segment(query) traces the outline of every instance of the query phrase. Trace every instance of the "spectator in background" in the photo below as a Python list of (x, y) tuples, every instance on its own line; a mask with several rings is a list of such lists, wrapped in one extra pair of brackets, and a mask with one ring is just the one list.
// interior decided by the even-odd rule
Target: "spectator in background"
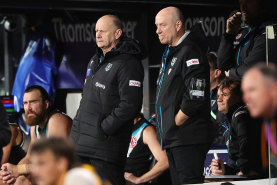
[(158, 131), (161, 138), (160, 142), (162, 150), (166, 149), (169, 165), (172, 183), (176, 185), (187, 183), (202, 183), (204, 180), (203, 172), (205, 159), (213, 138), (212, 131), (212, 124), (210, 120), (209, 77), (209, 66), (207, 61), (206, 54), (208, 48), (205, 35), (201, 23), (196, 24), (190, 31), (185, 31), (184, 18), (180, 10), (175, 7), (168, 7), (163, 9), (156, 15), (155, 22), (157, 28), (156, 32), (161, 43), (166, 45), (166, 49), (162, 57), (162, 65), (158, 79), (158, 87), (156, 101), (156, 111), (158, 126)]
[(226, 144), (228, 148), (228, 153), (230, 161), (230, 166), (224, 164), (222, 159), (213, 159), (211, 165), (212, 175), (239, 175), (246, 176), (250, 178), (256, 178), (263, 177), (261, 158), (260, 151), (260, 140), (259, 136), (261, 132), (261, 127), (260, 122), (253, 120), (250, 116), (247, 109), (244, 105), (242, 101), (242, 93), (240, 89), (240, 81), (236, 80), (233, 80), (229, 78), (225, 78), (220, 84), (218, 92), (218, 110), (222, 112), (225, 116), (225, 122), (224, 122), (226, 130), (224, 133), (226, 140)]
[[(232, 78), (241, 79), (244, 74), (246, 70), (259, 61), (265, 61), (266, 57), (266, 42), (265, 27), (273, 22), (270, 19), (269, 13), (272, 12), (267, 11), (265, 7), (270, 6), (271, 0), (239, 0), (240, 8), (241, 12), (237, 12), (228, 19), (226, 25), (226, 31), (223, 35), (221, 41), (218, 51), (218, 68), (225, 72), (226, 76)], [(242, 19), (249, 25), (245, 27), (241, 27)]]
[[(168, 159), (165, 151), (162, 151), (156, 134), (155, 127), (148, 122), (144, 117), (143, 114), (139, 114), (134, 120), (134, 126), (131, 140), (129, 145), (129, 149), (127, 155), (127, 159), (125, 169), (125, 179), (127, 180), (127, 184), (138, 184), (145, 185), (149, 183), (146, 183), (158, 177), (167, 170), (169, 166), (168, 163)], [(150, 169), (151, 164), (153, 156), (158, 162)], [(159, 185), (163, 184), (170, 185), (170, 178), (169, 182), (159, 182)]]
[(141, 111), (143, 92), (143, 83), (144, 73), (141, 61), (143, 57), (142, 48), (137, 41), (126, 37), (122, 34), (123, 25), (120, 19), (114, 15), (106, 15), (97, 20), (95, 29), (97, 49), (96, 53), (88, 64), (87, 72), (80, 106), (74, 119), (71, 137), (75, 144), (77, 154), (82, 163), (87, 163), (96, 167), (100, 174), (107, 179), (114, 185), (120, 185), (125, 184), (124, 173), (125, 163), (133, 125), (133, 119)]
[(2, 153), (3, 155), (2, 148), (2, 147), (6, 146), (9, 142), (11, 137), (11, 132), (9, 127), (8, 116), (6, 111), (4, 107), (3, 106), (2, 102), (0, 100), (0, 159), (2, 159)]
[[(26, 123), (31, 127), (31, 136), (30, 147), (34, 142), (42, 137), (49, 137), (53, 136), (58, 137), (68, 138), (69, 136), (72, 125), (72, 120), (68, 116), (56, 109), (51, 111), (50, 104), (50, 99), (45, 89), (40, 86), (34, 85), (26, 88), (23, 99), (25, 114)], [(27, 151), (27, 155), (16, 165), (6, 163), (2, 165), (0, 173), (0, 177), (4, 182), (9, 183), (13, 183), (19, 175), (29, 174), (32, 167), (29, 160), (29, 154)]]
[(218, 110), (217, 99), (217, 95), (218, 87), (220, 83), (225, 76), (225, 75), (217, 66), (217, 56), (215, 53), (211, 52), (207, 54), (207, 58), (209, 63), (210, 69), (210, 91), (211, 111), (211, 121), (212, 121), (214, 125), (214, 129), (216, 130), (215, 134), (215, 138), (213, 142), (214, 145), (225, 145), (225, 140), (223, 136), (224, 129), (222, 126), (224, 118), (224, 114), (219, 111)]

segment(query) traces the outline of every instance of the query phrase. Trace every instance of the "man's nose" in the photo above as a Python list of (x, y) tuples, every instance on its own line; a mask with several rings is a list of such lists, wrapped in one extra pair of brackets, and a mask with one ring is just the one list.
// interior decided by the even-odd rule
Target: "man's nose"
[(31, 103), (27, 103), (27, 110), (32, 110), (32, 108)]
[(159, 34), (161, 33), (161, 29), (158, 27), (157, 26), (156, 33)]
[(100, 38), (101, 36), (100, 32), (96, 32), (96, 38)]
[(222, 99), (221, 95), (218, 95), (217, 102), (223, 101), (222, 100)]

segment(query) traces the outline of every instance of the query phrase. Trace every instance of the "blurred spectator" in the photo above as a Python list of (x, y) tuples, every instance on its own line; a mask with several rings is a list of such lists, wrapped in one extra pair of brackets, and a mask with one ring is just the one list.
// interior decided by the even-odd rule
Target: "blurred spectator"
[(277, 68), (275, 64), (269, 64), (267, 67), (265, 63), (261, 63), (254, 66), (254, 67), (247, 71), (242, 81), (242, 88), (244, 95), (244, 100), (249, 110), (252, 117), (256, 118), (260, 117), (265, 119), (265, 124), (263, 124), (263, 130), (261, 139), (262, 145), (261, 153), (262, 153), (263, 164), (264, 168), (268, 166), (268, 161), (267, 146), (266, 137), (270, 142), (271, 148), (274, 154), (277, 155), (277, 147), (275, 137), (276, 139), (276, 132), (277, 110)]
[[(42, 137), (47, 137), (54, 136), (59, 137), (68, 138), (71, 130), (72, 122), (71, 118), (66, 115), (60, 111), (56, 110), (51, 111), (49, 97), (45, 89), (40, 86), (35, 85), (27, 88), (24, 94), (23, 101), (25, 113), (26, 122), (31, 128), (31, 140), (30, 145)], [(8, 163), (2, 165), (0, 173), (0, 177), (4, 182), (9, 183), (13, 183), (19, 175), (29, 174), (31, 167), (29, 159), (29, 154), (27, 151), (27, 155), (16, 165)]]
[[(266, 43), (265, 26), (272, 24), (271, 18), (274, 16), (269, 16), (270, 12), (264, 7), (270, 7), (271, 1), (269, 0), (239, 0), (240, 8), (241, 12), (237, 12), (228, 19), (226, 25), (226, 31), (223, 35), (218, 51), (218, 68), (225, 72), (226, 76), (237, 79), (241, 79), (246, 70), (256, 63), (260, 61), (265, 61), (266, 57)], [(249, 25), (245, 27), (241, 27), (242, 20)]]
[(75, 158), (73, 144), (61, 138), (52, 137), (48, 139), (44, 138), (33, 143), (30, 150), (30, 161), (32, 165), (31, 172), (32, 177), (37, 185), (42, 185), (61, 184), (64, 174), (73, 166)]
[[(127, 180), (127, 184), (138, 184), (145, 185), (150, 181), (156, 178), (161, 175), (164, 171), (168, 169), (169, 165), (168, 164), (168, 159), (165, 151), (162, 151), (156, 135), (155, 127), (148, 122), (144, 117), (143, 114), (139, 114), (134, 120), (135, 125), (133, 129), (132, 136), (129, 147), (125, 169), (125, 179)], [(150, 169), (151, 164), (153, 156), (158, 162)], [(170, 177), (167, 182), (163, 182), (167, 185), (171, 184), (170, 183)]]
[(87, 185), (102, 185), (109, 184), (103, 182), (98, 175), (94, 169), (94, 168), (89, 165), (81, 166), (71, 169), (73, 167), (75, 160), (75, 154), (73, 144), (63, 138), (59, 138), (54, 137), (46, 139), (45, 138), (38, 141), (32, 145), (30, 152), (30, 158), (32, 165), (31, 173), (36, 185), (51, 185), (55, 184), (64, 185), (74, 184)]
[(276, 65), (270, 63), (267, 67), (265, 63), (261, 63), (256, 65), (249, 70), (247, 72), (243, 78), (242, 83), (242, 89), (244, 94), (244, 100), (250, 112), (251, 116), (256, 118), (261, 117), (269, 119), (276, 119), (277, 101), (277, 69)]
[(6, 146), (9, 142), (10, 141), (11, 133), (9, 126), (8, 117), (7, 113), (4, 107), (3, 106), (2, 102), (0, 100), (0, 159), (2, 159), (2, 153), (3, 155), (2, 148), (2, 147)]
[(215, 134), (215, 138), (213, 142), (214, 145), (225, 145), (225, 140), (223, 136), (224, 129), (222, 126), (224, 118), (224, 114), (219, 111), (218, 112), (217, 100), (217, 96), (218, 86), (219, 84), (225, 76), (225, 75), (217, 66), (217, 56), (215, 53), (211, 52), (207, 54), (207, 57), (210, 68), (210, 91), (211, 111), (211, 120), (213, 123), (214, 129), (216, 130)]
[(225, 122), (224, 122), (226, 130), (224, 133), (226, 140), (226, 144), (228, 148), (228, 152), (230, 161), (230, 166), (224, 165), (222, 159), (213, 159), (211, 164), (212, 174), (215, 175), (221, 175), (226, 174), (231, 175), (240, 175), (247, 176), (250, 178), (255, 178), (262, 177), (262, 168), (260, 150), (260, 141), (259, 136), (261, 132), (261, 127), (260, 123), (252, 119), (251, 118), (246, 108), (243, 104), (242, 99), (242, 93), (240, 89), (240, 81), (227, 78), (221, 82), (219, 87), (218, 94), (218, 110), (225, 114), (225, 118)]
[(23, 147), (25, 143), (25, 145), (26, 145), (25, 141), (27, 136), (25, 134), (16, 123), (10, 123), (11, 134), (11, 138), (9, 144), (3, 148), (3, 152), (2, 163), (3, 164), (8, 162), (12, 164), (18, 164), (19, 161), (25, 157), (26, 153), (26, 152)]

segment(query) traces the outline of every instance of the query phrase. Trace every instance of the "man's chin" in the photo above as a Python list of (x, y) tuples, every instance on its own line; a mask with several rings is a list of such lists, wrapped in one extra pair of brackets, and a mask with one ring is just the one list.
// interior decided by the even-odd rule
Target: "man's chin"
[(26, 118), (26, 121), (27, 125), (31, 126), (35, 126), (36, 124), (36, 123), (35, 119)]

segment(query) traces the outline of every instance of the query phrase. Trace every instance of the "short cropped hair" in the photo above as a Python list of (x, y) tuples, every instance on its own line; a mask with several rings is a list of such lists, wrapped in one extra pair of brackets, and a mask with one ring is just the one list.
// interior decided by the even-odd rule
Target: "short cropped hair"
[(40, 139), (32, 145), (30, 152), (31, 155), (36, 154), (41, 154), (48, 150), (51, 151), (56, 159), (60, 159), (62, 157), (66, 158), (69, 164), (68, 169), (70, 169), (73, 165), (75, 161), (75, 157), (74, 148), (73, 144), (69, 141), (64, 139), (65, 138), (51, 137), (49, 138), (44, 138)]
[[(209, 65), (212, 70), (219, 69), (217, 65), (217, 55), (215, 53), (211, 52), (209, 54), (208, 52), (206, 56), (209, 64)], [(219, 81), (220, 81), (225, 78), (225, 74), (224, 71), (222, 71), (219, 77)]]
[(213, 53), (209, 52), (211, 53), (207, 53), (207, 56), (206, 54), (208, 61), (208, 62), (210, 66), (210, 68), (214, 69), (218, 69), (217, 62), (217, 56)]
[(123, 30), (123, 24), (121, 20), (120, 21), (119, 17), (115, 16), (116, 15), (113, 15), (114, 19), (113, 18), (113, 22), (116, 28)]
[(275, 64), (271, 63), (268, 64), (268, 67), (265, 62), (260, 62), (262, 63), (259, 63), (255, 65), (251, 68), (250, 67), (250, 71), (251, 69), (255, 69), (259, 71), (262, 75), (264, 78), (274, 81), (272, 82), (277, 82), (277, 66)]
[(50, 101), (50, 98), (46, 90), (42, 87), (38, 85), (33, 85), (31, 86), (30, 86), (25, 89), (24, 93), (28, 93), (33, 91), (35, 90), (39, 90), (42, 98), (44, 102), (46, 100)]
[(239, 80), (234, 79), (227, 77), (225, 78), (221, 81), (219, 85), (219, 89), (221, 89), (221, 90), (226, 88), (230, 90), (233, 95), (235, 95), (241, 99), (242, 99), (241, 83), (241, 81)]
[(176, 11), (177, 17), (180, 21), (181, 19), (181, 22), (183, 23), (183, 27), (185, 23), (185, 19), (183, 14), (179, 8), (177, 8), (177, 13)]
[(107, 14), (109, 15), (104, 15), (111, 18), (112, 18), (114, 26), (118, 29), (124, 30), (123, 29), (123, 24), (119, 17), (115, 15), (111, 14)]

